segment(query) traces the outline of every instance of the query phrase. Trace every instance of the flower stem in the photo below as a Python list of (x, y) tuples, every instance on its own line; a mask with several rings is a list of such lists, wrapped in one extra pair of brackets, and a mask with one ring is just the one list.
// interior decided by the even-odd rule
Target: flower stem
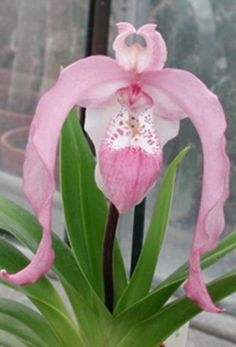
[(111, 313), (113, 310), (114, 295), (113, 274), (113, 250), (115, 235), (119, 214), (115, 206), (111, 202), (108, 216), (105, 233), (104, 245), (103, 252), (103, 274), (104, 278), (105, 300), (105, 305)]
[(135, 207), (134, 216), (133, 233), (132, 244), (131, 265), (130, 278), (132, 275), (140, 255), (143, 243), (144, 230), (145, 212), (145, 204), (146, 206), (145, 199), (140, 203), (140, 204)]

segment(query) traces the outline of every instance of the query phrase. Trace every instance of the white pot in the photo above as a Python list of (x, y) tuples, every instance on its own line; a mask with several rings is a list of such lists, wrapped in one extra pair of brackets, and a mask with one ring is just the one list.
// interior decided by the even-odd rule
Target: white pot
[(189, 324), (188, 323), (186, 324), (178, 330), (172, 335), (163, 343), (163, 347), (186, 347), (186, 346), (188, 331)]

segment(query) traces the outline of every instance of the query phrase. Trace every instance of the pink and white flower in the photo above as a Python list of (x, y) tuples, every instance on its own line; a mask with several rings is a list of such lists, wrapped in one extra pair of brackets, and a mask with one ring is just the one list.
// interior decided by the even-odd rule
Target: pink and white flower
[[(198, 133), (201, 140), (204, 162), (201, 202), (191, 252), (189, 277), (185, 287), (186, 294), (198, 303), (201, 308), (213, 312), (220, 311), (212, 302), (203, 281), (200, 265), (200, 259), (203, 254), (215, 248), (224, 226), (223, 206), (228, 194), (229, 163), (225, 151), (225, 138), (224, 134), (226, 127), (224, 112), (217, 98), (197, 77), (186, 71), (168, 68), (163, 68), (167, 55), (166, 45), (161, 35), (156, 30), (156, 25), (148, 24), (137, 30), (130, 24), (120, 22), (117, 26), (119, 33), (113, 44), (117, 59), (101, 56), (94, 56), (80, 60), (62, 70), (56, 85), (41, 98), (31, 127), (24, 167), (24, 191), (43, 228), (43, 236), (37, 252), (31, 263), (23, 270), (15, 274), (1, 273), (1, 277), (13, 284), (22, 285), (33, 282), (49, 271), (54, 259), (51, 241), (51, 215), (52, 197), (55, 190), (54, 171), (58, 141), (63, 123), (74, 104), (87, 108), (86, 129), (94, 142), (97, 155), (97, 166), (95, 176), (97, 184), (111, 202), (116, 206), (120, 213), (124, 213), (141, 201), (157, 181), (162, 165), (162, 149), (167, 142), (178, 134), (180, 120), (186, 117), (190, 118)], [(146, 42), (143, 46), (138, 43), (127, 45), (127, 39), (131, 35), (141, 37)]]

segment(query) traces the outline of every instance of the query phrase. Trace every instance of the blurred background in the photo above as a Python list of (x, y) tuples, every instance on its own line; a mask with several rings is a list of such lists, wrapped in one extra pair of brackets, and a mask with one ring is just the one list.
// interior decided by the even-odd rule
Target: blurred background
[[(28, 131), (37, 103), (41, 95), (53, 85), (58, 76), (61, 66), (65, 66), (85, 55), (88, 41), (89, 0), (0, 0), (0, 190), (24, 205), (25, 201), (21, 195), (20, 188), (25, 145), (27, 141)], [(189, 70), (205, 82), (208, 87), (218, 95), (226, 112), (228, 124), (227, 136), (228, 142), (228, 151), (231, 161), (231, 194), (226, 206), (226, 232), (232, 230), (236, 225), (236, 81), (236, 0), (114, 0), (111, 4), (109, 24), (108, 54), (113, 55), (111, 46), (116, 34), (115, 22), (128, 21), (138, 27), (146, 23), (158, 23), (158, 27), (167, 43), (168, 51), (167, 66)], [(158, 274), (161, 278), (187, 258), (200, 198), (202, 169), (202, 161), (201, 148), (197, 134), (189, 121), (185, 119), (181, 125), (180, 136), (165, 146), (165, 162), (169, 163), (181, 148), (187, 145), (191, 145), (191, 151), (183, 163), (177, 181), (173, 210), (170, 225), (170, 231), (163, 254), (161, 266)], [(131, 213), (120, 220), (120, 237), (124, 247), (128, 253), (132, 217)], [(210, 277), (229, 268), (236, 259), (236, 255), (230, 257), (217, 268), (208, 273)], [(56, 203), (55, 219), (59, 234), (63, 232), (59, 203)], [(158, 186), (147, 200), (147, 221), (149, 220)], [(99, 35), (102, 30), (101, 23), (92, 30)], [(230, 303), (231, 310), (236, 313), (236, 299)], [(106, 5), (106, 1), (100, 1), (102, 14)]]

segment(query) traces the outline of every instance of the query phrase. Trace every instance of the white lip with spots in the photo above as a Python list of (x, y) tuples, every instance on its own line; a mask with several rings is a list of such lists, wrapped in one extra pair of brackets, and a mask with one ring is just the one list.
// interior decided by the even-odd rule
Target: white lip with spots
[(128, 147), (136, 148), (140, 148), (146, 152), (153, 155), (158, 153), (162, 151), (160, 143), (155, 128), (153, 117), (153, 107), (145, 107), (142, 111), (136, 112), (132, 111), (126, 106), (122, 106), (119, 112), (112, 119), (107, 129), (106, 134), (103, 139), (103, 145), (107, 146), (113, 150), (117, 150)]

